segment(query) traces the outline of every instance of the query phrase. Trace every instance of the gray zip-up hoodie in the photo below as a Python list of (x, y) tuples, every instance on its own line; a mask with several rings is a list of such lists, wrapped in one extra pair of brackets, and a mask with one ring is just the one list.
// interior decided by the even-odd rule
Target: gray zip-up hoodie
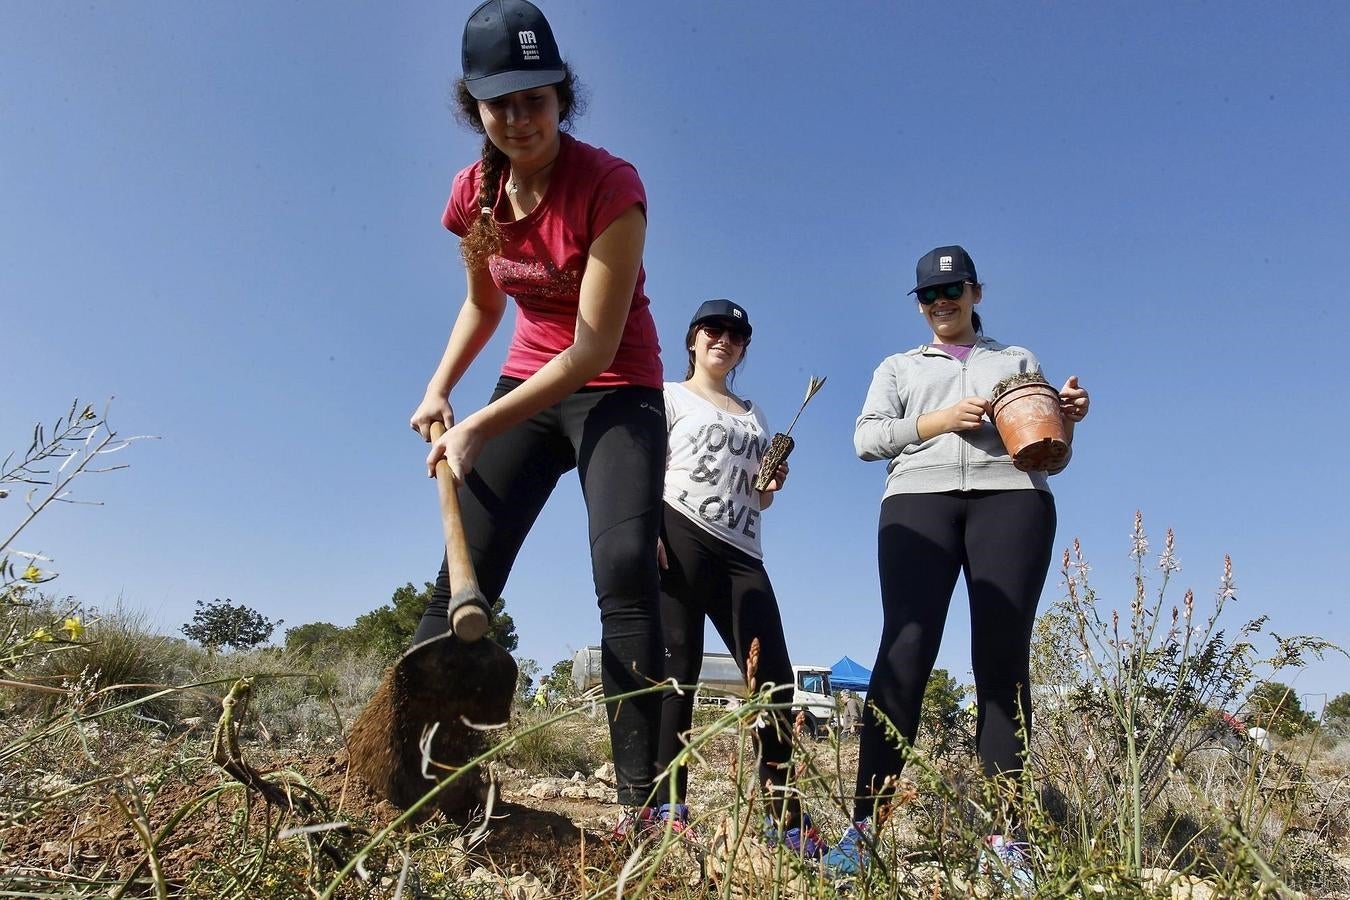
[(855, 450), (863, 460), (888, 460), (888, 477), (883, 498), (897, 494), (981, 490), (1033, 489), (1049, 491), (1046, 473), (1017, 471), (992, 422), (986, 421), (977, 429), (918, 440), (918, 416), (950, 406), (971, 395), (991, 399), (994, 386), (1006, 376), (1041, 368), (1030, 350), (981, 337), (963, 362), (928, 344), (887, 358), (875, 370), (854, 435)]

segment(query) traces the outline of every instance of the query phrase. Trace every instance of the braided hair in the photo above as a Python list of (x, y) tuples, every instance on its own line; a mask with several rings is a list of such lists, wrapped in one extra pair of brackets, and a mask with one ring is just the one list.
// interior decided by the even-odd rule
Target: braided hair
[[(481, 178), (476, 203), (479, 212), (468, 232), (461, 240), (460, 251), (467, 269), (473, 271), (483, 268), (491, 257), (501, 251), (501, 236), (492, 213), (500, 188), (502, 175), (508, 165), (508, 157), (487, 137), (477, 102), (469, 92), (464, 80), (460, 79), (455, 85), (456, 118), (483, 136)], [(568, 132), (573, 119), (581, 114), (584, 105), (580, 85), (569, 66), (564, 62), (564, 79), (552, 86), (557, 90), (559, 109), (559, 130)]]

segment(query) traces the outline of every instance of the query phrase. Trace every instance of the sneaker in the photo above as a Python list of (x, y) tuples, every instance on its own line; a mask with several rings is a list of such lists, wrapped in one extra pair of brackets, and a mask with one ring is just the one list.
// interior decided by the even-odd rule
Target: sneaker
[(867, 865), (867, 854), (873, 840), (870, 820), (864, 820), (852, 824), (841, 839), (825, 856), (823, 862), (826, 873), (835, 878), (849, 877), (861, 874)]
[(649, 806), (625, 808), (618, 822), (612, 829), (611, 839), (616, 842), (622, 842), (630, 840), (639, 840), (648, 836), (660, 827), (655, 810)]
[(682, 803), (664, 803), (657, 808), (651, 828), (653, 833), (663, 833), (668, 826), (672, 833), (687, 839), (693, 839), (695, 835), (693, 826), (689, 819), (689, 809), (687, 805)]
[[(1025, 893), (1034, 887), (1034, 877), (1031, 870), (1031, 851), (1028, 843), (1007, 838), (1002, 835), (988, 835), (984, 842), (988, 853), (981, 853), (980, 866), (981, 873), (987, 875), (992, 874), (1007, 881), (1011, 887)], [(990, 857), (998, 861), (998, 867), (991, 866)]]
[(764, 826), (764, 839), (771, 848), (781, 842), (789, 851), (795, 855), (809, 859), (819, 859), (831, 848), (822, 840), (809, 815), (803, 814), (803, 825), (790, 828), (780, 836), (777, 823), (771, 815), (766, 815)]

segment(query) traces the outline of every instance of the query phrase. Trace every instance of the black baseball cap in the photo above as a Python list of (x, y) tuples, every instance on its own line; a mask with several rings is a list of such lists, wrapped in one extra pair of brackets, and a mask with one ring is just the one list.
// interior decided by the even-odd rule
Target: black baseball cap
[(915, 293), (925, 288), (937, 285), (962, 282), (978, 282), (975, 265), (966, 250), (957, 244), (935, 248), (921, 257), (916, 268), (916, 287), (907, 293)]
[(476, 100), (488, 100), (514, 92), (556, 84), (564, 80), (565, 70), (551, 27), (542, 12), (527, 0), (486, 0), (473, 11), (466, 24), (462, 42), (463, 79), (470, 95)]
[(691, 328), (706, 320), (713, 319), (724, 319), (734, 323), (747, 337), (751, 335), (752, 329), (748, 315), (744, 308), (727, 299), (712, 299), (702, 303), (689, 323)]

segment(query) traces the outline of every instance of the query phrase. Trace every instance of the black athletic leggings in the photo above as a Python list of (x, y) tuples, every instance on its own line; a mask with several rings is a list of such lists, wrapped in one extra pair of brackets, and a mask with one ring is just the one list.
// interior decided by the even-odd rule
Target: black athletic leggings
[[(601, 620), (602, 684), (607, 697), (639, 689), (663, 678), (658, 611), (659, 584), (655, 548), (659, 526), (667, 441), (663, 394), (659, 388), (631, 386), (611, 388), (584, 388), (487, 442), (458, 495), (470, 552), (481, 589), (490, 601), (500, 596), (522, 543), (562, 474), (577, 468), (588, 513), (592, 567)], [(660, 696), (652, 694), (606, 706), (621, 805), (644, 805), (652, 791)], [(443, 560), (433, 596), (418, 626), (415, 643), (448, 631), (447, 609), (451, 596), (447, 564)], [(519, 385), (522, 380), (502, 376), (493, 394), (494, 401)]]
[(917, 735), (924, 692), (937, 656), (948, 609), (958, 575), (964, 570), (970, 602), (973, 670), (977, 704), (976, 746), (986, 775), (1019, 772), (1026, 752), (1020, 730), (1031, 726), (1029, 673), (1030, 645), (1036, 609), (1050, 561), (1056, 524), (1054, 500), (1048, 491), (1020, 490), (891, 495), (881, 503), (878, 548), (884, 627), (864, 710), (854, 820), (869, 817), (886, 776), (899, 774), (904, 764), (901, 749), (888, 739), (873, 707), (886, 716), (912, 746)]
[[(704, 652), (705, 616), (711, 621), (744, 675), (752, 640), (759, 638), (760, 652), (755, 678), (757, 687), (771, 682), (782, 687), (785, 702), (791, 699), (794, 681), (778, 605), (763, 563), (704, 530), (670, 507), (665, 505), (662, 532), (669, 567), (661, 574), (661, 623), (666, 649), (666, 676), (686, 685), (697, 683)], [(786, 709), (769, 718), (754, 732), (760, 747), (759, 783), (782, 787), (788, 779), (791, 748), (791, 715)], [(657, 768), (665, 770), (681, 751), (692, 725), (693, 693), (669, 691), (663, 696)], [(784, 812), (795, 819), (797, 807), (782, 791), (771, 791), (770, 802), (781, 821)], [(688, 775), (685, 765), (673, 772), (674, 798), (681, 803), (686, 795)], [(669, 796), (669, 786), (662, 784), (657, 790), (663, 800)]]

